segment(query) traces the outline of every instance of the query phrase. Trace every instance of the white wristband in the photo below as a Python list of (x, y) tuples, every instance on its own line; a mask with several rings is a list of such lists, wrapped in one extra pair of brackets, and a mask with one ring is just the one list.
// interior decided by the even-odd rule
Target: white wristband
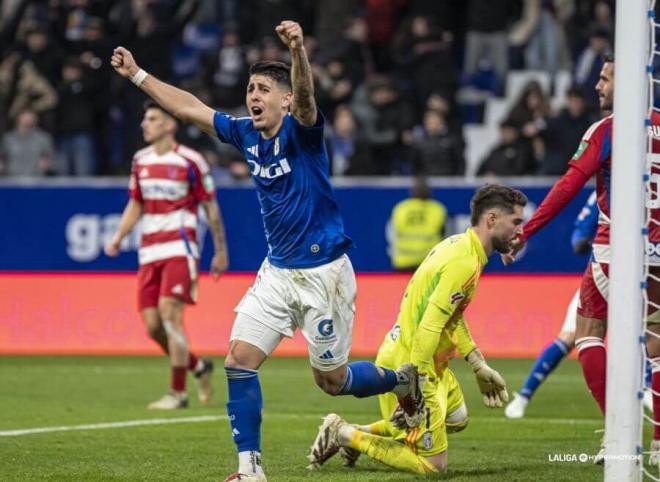
[(139, 69), (137, 73), (130, 79), (132, 83), (133, 83), (138, 87), (142, 86), (141, 85), (148, 75), (148, 74), (145, 70), (141, 69)]

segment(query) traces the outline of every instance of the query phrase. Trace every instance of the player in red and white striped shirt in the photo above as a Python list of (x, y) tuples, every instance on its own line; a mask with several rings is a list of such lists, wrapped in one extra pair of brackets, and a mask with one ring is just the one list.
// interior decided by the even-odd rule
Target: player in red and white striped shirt
[(212, 395), (211, 378), (213, 367), (211, 359), (198, 359), (189, 348), (183, 322), (185, 304), (195, 304), (198, 267), (200, 255), (197, 240), (198, 208), (200, 204), (204, 208), (214, 243), (215, 253), (211, 263), (211, 271), (215, 279), (228, 268), (228, 260), (221, 215), (215, 196), (214, 184), (207, 164), (201, 154), (176, 142), (175, 137), (177, 122), (172, 116), (155, 103), (149, 102), (145, 107), (145, 114), (141, 125), (144, 139), (150, 145), (134, 155), (129, 188), (130, 199), (124, 211), (117, 231), (104, 248), (108, 256), (119, 255), (121, 241), (141, 219), (142, 239), (139, 251), (138, 292), (138, 305), (150, 336), (171, 358), (171, 391), (148, 407), (154, 409), (174, 409), (187, 407), (186, 371), (193, 371), (198, 385), (199, 400), (206, 404)]

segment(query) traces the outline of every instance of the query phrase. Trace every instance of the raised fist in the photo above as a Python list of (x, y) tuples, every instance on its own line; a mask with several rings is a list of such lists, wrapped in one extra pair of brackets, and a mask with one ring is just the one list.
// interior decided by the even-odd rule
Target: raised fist
[(276, 32), (283, 43), (290, 49), (295, 49), (303, 47), (303, 33), (302, 29), (298, 23), (291, 21), (282, 21), (276, 28)]

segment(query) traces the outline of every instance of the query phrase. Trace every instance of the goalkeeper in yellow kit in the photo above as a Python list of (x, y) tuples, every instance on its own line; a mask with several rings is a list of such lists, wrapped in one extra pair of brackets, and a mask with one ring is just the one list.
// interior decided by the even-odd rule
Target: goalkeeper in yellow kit
[(526, 196), (519, 191), (505, 186), (490, 184), (478, 189), (471, 201), (471, 227), (464, 233), (452, 236), (434, 247), (416, 271), (405, 291), (396, 323), (385, 337), (377, 356), (376, 365), (395, 369), (405, 363), (413, 363), (419, 372), (417, 400), (402, 400), (390, 393), (378, 395), (382, 420), (364, 427), (350, 424), (334, 413), (326, 416), (309, 454), (310, 468), (315, 469), (339, 451), (346, 465), (353, 465), (361, 453), (390, 466), (421, 474), (443, 471), (447, 464), (447, 433), (462, 431), (467, 426), (468, 415), (460, 385), (447, 364), (456, 350), (472, 366), (486, 407), (501, 407), (508, 399), (505, 383), (500, 374), (489, 367), (472, 338), (463, 315), (474, 295), (483, 268), (493, 252), (508, 253), (513, 241), (522, 233), (523, 209), (527, 202)]

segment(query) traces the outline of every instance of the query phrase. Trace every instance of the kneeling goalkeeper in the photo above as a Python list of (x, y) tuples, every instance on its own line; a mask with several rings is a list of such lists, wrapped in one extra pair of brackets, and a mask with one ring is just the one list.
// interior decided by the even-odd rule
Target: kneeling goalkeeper
[(392, 393), (378, 395), (382, 420), (366, 426), (351, 425), (335, 413), (326, 416), (309, 454), (310, 468), (315, 469), (339, 451), (346, 465), (354, 465), (361, 453), (394, 468), (422, 474), (443, 471), (447, 465), (447, 433), (462, 431), (468, 424), (468, 414), (461, 388), (448, 363), (456, 349), (473, 368), (486, 407), (501, 407), (508, 399), (505, 382), (499, 373), (488, 366), (472, 338), (463, 315), (474, 295), (483, 267), (494, 252), (506, 253), (522, 231), (523, 209), (527, 202), (525, 194), (512, 188), (491, 184), (478, 189), (471, 201), (471, 227), (464, 233), (449, 237), (434, 247), (411, 279), (402, 300), (397, 322), (385, 337), (377, 356), (376, 365), (395, 369), (405, 363), (411, 363), (418, 368), (420, 389), (416, 400), (400, 400)]

